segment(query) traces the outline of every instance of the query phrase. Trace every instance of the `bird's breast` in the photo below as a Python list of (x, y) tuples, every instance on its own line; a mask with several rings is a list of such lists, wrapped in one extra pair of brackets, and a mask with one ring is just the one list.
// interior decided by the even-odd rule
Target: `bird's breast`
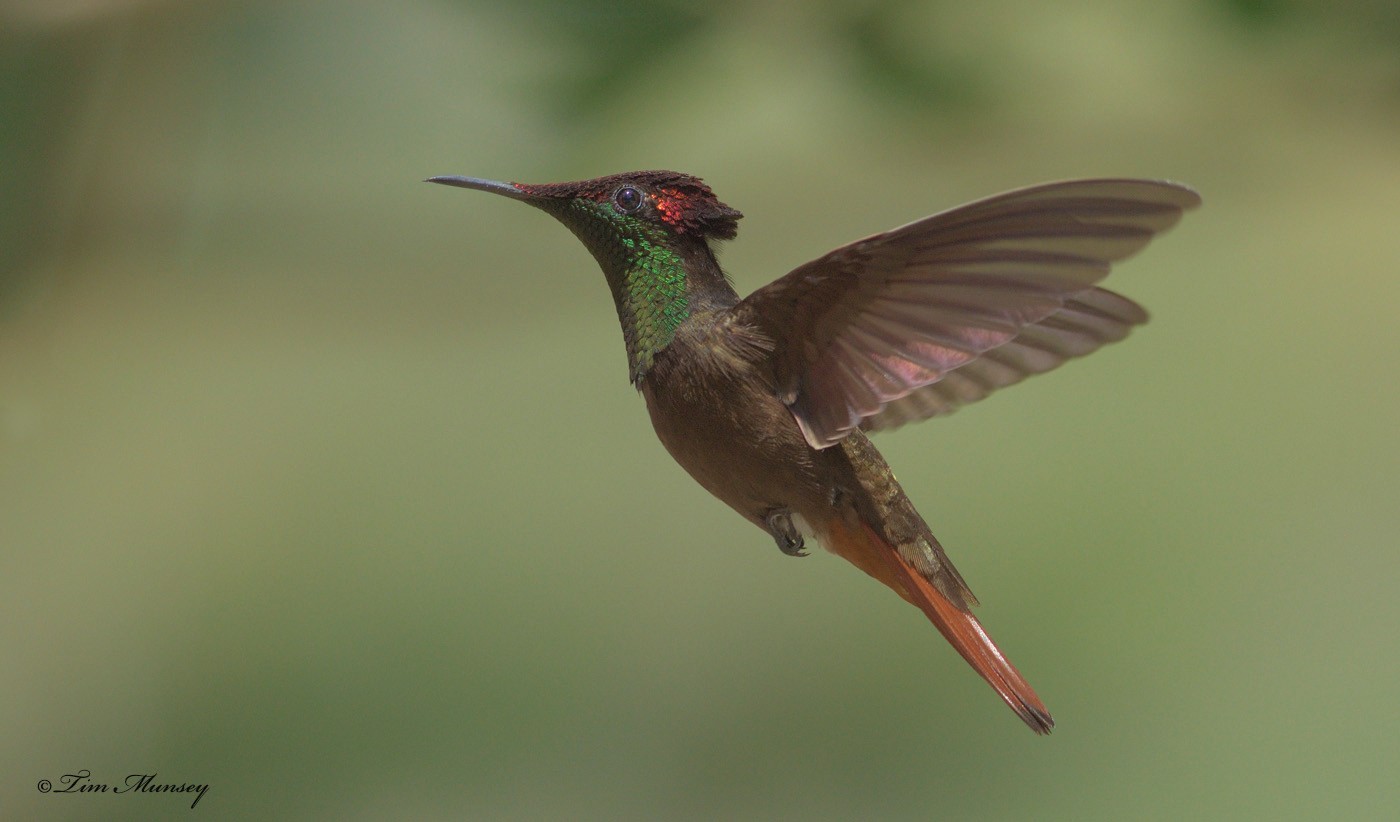
[(724, 322), (686, 323), (659, 356), (640, 385), (657, 435), (670, 454), (700, 485), (756, 523), (773, 507), (804, 508), (818, 503), (823, 495), (819, 453), (809, 447), (787, 408), (776, 397), (767, 360), (768, 352)]

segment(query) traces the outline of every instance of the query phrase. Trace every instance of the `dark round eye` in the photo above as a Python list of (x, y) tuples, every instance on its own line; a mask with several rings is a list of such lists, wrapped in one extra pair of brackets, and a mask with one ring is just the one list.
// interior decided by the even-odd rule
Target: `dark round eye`
[(643, 195), (637, 188), (630, 186), (623, 186), (614, 193), (613, 200), (618, 210), (623, 213), (634, 213), (640, 208), (643, 202)]

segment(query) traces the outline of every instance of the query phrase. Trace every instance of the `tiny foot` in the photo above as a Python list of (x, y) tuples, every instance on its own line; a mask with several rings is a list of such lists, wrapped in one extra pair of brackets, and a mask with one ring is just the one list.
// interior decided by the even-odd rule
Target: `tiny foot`
[(804, 548), (804, 540), (802, 535), (793, 523), (790, 509), (780, 508), (772, 511), (767, 515), (766, 520), (768, 530), (775, 540), (780, 550), (786, 555), (798, 557), (807, 556), (808, 552)]

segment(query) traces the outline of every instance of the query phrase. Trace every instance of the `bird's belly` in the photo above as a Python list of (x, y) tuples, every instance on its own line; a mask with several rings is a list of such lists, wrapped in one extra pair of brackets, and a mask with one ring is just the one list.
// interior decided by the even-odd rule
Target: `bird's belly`
[(761, 381), (719, 369), (690, 372), (682, 382), (673, 379), (642, 386), (656, 434), (671, 455), (701, 486), (762, 528), (766, 514), (777, 508), (787, 508), (796, 513), (819, 510), (830, 486), (821, 453), (809, 447), (788, 410)]

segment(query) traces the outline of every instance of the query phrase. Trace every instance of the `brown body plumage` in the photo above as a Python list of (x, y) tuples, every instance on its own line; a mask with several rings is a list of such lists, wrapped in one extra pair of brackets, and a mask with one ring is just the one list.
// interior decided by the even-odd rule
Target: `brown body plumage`
[[(851, 432), (834, 447), (817, 450), (809, 444), (776, 393), (771, 363), (773, 344), (754, 329), (740, 325), (728, 310), (684, 324), (670, 345), (658, 355), (641, 388), (657, 435), (674, 459), (704, 488), (762, 529), (769, 530), (768, 517), (773, 511), (788, 511), (826, 546), (921, 609), (971, 665), (1034, 730), (1047, 733), (1054, 724), (1042, 702), (997, 649), (970, 611), (975, 598), (903, 491), (882, 457), (861, 431)], [(922, 572), (913, 568), (905, 554), (925, 557)]]
[(772, 536), (785, 553), (801, 555), (803, 530), (922, 610), (961, 655), (1034, 731), (1046, 734), (1054, 723), (1040, 699), (988, 636), (970, 610), (977, 601), (864, 432), (889, 428), (944, 413), (1125, 336), (1147, 314), (1132, 301), (1096, 286), (1113, 263), (1135, 252), (1200, 201), (1194, 192), (1178, 184), (1137, 180), (1080, 180), (1028, 188), (969, 204), (836, 249), (740, 300), (721, 272), (708, 242), (733, 237), (739, 213), (719, 202), (700, 180), (673, 172), (639, 172), (577, 183), (529, 186), (465, 178), (433, 178), (438, 182), (501, 193), (547, 210), (573, 229), (601, 264), (619, 306), (633, 374), (659, 438), (678, 463), (706, 489)]

